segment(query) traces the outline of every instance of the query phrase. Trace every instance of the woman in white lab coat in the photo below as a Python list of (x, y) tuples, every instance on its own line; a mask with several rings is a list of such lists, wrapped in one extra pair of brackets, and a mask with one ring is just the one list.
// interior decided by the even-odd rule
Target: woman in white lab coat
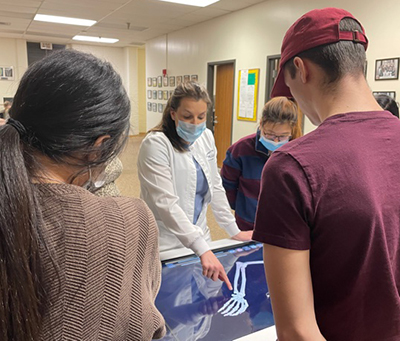
[(211, 105), (211, 101), (205, 88), (197, 83), (193, 82), (187, 82), (179, 85), (171, 96), (165, 109), (160, 124), (151, 130), (141, 144), (138, 160), (138, 169), (141, 188), (141, 196), (153, 212), (159, 228), (159, 235), (160, 251), (186, 247), (192, 249), (194, 253), (200, 257), (204, 275), (214, 280), (221, 279), (231, 288), (230, 284), (223, 267), (211, 250), (207, 242), (211, 240), (206, 218), (207, 207), (210, 203), (217, 222), (233, 239), (242, 240), (251, 240), (252, 231), (241, 232), (237, 226), (234, 217), (231, 212), (216, 164), (216, 148), (212, 132), (206, 128), (206, 121), (207, 111)]

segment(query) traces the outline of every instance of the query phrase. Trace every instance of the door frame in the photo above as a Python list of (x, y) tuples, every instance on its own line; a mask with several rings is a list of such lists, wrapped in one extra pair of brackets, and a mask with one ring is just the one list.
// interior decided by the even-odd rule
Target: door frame
[(231, 139), (230, 143), (232, 143), (233, 127), (233, 123), (234, 119), (233, 115), (234, 111), (235, 96), (236, 60), (232, 59), (233, 60), (228, 60), (213, 62), (207, 62), (207, 90), (212, 100), (212, 107), (207, 113), (207, 128), (211, 130), (214, 135), (214, 122), (215, 110), (214, 112), (215, 105), (213, 96), (214, 90), (214, 81), (215, 71), (214, 73), (215, 66), (226, 64), (233, 64), (234, 71), (233, 78), (233, 83), (232, 106), (232, 112), (231, 135)]
[(276, 55), (267, 56), (266, 68), (267, 72), (266, 77), (265, 96), (265, 98), (264, 103), (268, 102), (271, 99), (270, 96), (272, 89), (273, 85), (274, 85), (272, 81), (273, 77), (272, 73), (273, 71), (271, 67), (271, 65), (276, 59), (280, 59), (282, 55), (278, 54)]

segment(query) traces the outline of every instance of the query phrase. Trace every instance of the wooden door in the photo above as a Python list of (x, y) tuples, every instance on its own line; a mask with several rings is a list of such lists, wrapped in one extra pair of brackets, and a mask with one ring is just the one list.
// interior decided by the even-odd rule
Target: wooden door
[(214, 127), (214, 135), (218, 154), (217, 157), (217, 161), (218, 167), (222, 167), (223, 160), (225, 159), (226, 151), (230, 147), (232, 138), (232, 127), (233, 105), (234, 77), (234, 63), (225, 64), (217, 65), (216, 77), (215, 102)]

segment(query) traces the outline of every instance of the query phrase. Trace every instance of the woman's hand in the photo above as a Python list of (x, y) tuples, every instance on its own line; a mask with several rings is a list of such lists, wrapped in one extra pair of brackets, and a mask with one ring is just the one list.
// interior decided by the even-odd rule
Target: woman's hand
[(230, 282), (222, 265), (214, 254), (211, 249), (200, 256), (200, 258), (203, 270), (203, 275), (215, 281), (219, 279), (224, 282), (225, 282), (229, 290), (232, 290), (232, 286)]
[(242, 241), (248, 241), (252, 240), (253, 231), (252, 230), (250, 231), (242, 231), (232, 237), (231, 238), (235, 240)]

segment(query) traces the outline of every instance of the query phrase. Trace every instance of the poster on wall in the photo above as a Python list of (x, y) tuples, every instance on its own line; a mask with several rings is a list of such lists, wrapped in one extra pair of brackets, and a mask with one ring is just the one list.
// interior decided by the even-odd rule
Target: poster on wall
[(12, 66), (0, 66), (0, 80), (8, 80), (13, 81), (14, 79), (14, 67)]
[(156, 101), (157, 97), (157, 90), (153, 90), (153, 99), (155, 99)]
[(152, 79), (152, 85), (153, 87), (157, 87), (157, 79), (158, 78), (154, 77)]
[(147, 93), (147, 97), (148, 99), (152, 99), (152, 90), (148, 90)]
[(158, 92), (158, 99), (161, 100), (163, 99), (163, 92), (164, 91), (160, 90)]
[(191, 81), (196, 82), (198, 82), (198, 75), (191, 75)]
[(170, 76), (169, 79), (169, 86), (171, 87), (175, 87), (175, 76)]
[(157, 77), (158, 87), (162, 87), (163, 77), (161, 76), (159, 76)]
[(149, 102), (147, 104), (147, 109), (148, 111), (152, 111), (152, 104), (153, 103)]
[(158, 111), (159, 113), (163, 113), (164, 105), (160, 103), (158, 105)]
[(153, 112), (157, 112), (157, 103), (152, 103), (152, 110)]
[(250, 69), (246, 70), (239, 70), (238, 89), (238, 97), (237, 118), (238, 120), (255, 121), (257, 120), (257, 109), (258, 93), (259, 73), (259, 69)]
[(164, 100), (168, 100), (168, 90), (164, 90), (163, 93), (163, 98)]
[(177, 76), (176, 79), (176, 85), (179, 86), (182, 82), (182, 76)]
[(164, 77), (163, 78), (163, 86), (166, 87), (168, 86), (168, 77), (166, 76)]
[(152, 78), (150, 77), (147, 78), (147, 83), (148, 87), (151, 87), (152, 85)]
[(184, 75), (184, 79), (183, 80), (185, 83), (190, 81), (190, 75)]
[(173, 96), (174, 90), (170, 90), (169, 93), (169, 98)]

